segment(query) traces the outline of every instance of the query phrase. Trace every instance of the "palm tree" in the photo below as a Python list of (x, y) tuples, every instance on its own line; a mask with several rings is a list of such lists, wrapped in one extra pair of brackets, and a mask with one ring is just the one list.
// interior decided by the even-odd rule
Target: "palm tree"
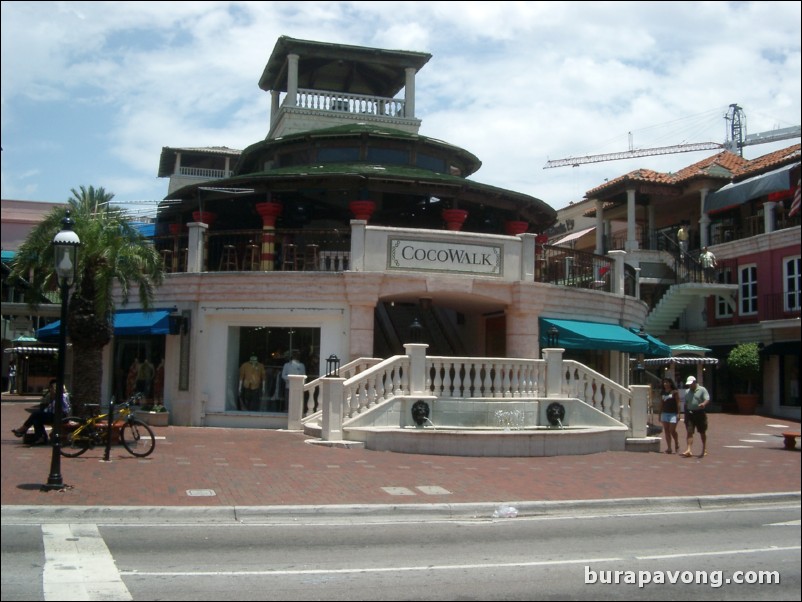
[(163, 262), (158, 252), (130, 222), (130, 217), (123, 209), (110, 205), (114, 195), (101, 188), (80, 186), (80, 191), (71, 188), (72, 195), (65, 206), (56, 207), (28, 236), (19, 249), (12, 264), (12, 277), (31, 277), (31, 287), (26, 289), (25, 300), (32, 306), (38, 305), (43, 295), (57, 296), (59, 290), (54, 265), (53, 237), (61, 228), (67, 209), (75, 223), (74, 229), (81, 242), (78, 255), (78, 271), (68, 311), (67, 327), (74, 354), (72, 403), (80, 408), (83, 403), (101, 403), (102, 349), (110, 342), (113, 331), (113, 317), (116, 294), (122, 306), (128, 303), (132, 290), (137, 290), (139, 302), (145, 310), (152, 306), (155, 288), (163, 281)]

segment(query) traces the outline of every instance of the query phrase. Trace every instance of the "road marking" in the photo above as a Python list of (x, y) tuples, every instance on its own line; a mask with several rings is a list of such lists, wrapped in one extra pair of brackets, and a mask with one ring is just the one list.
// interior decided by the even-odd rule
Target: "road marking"
[(141, 576), (275, 576), (298, 575), (347, 574), (355, 574), (409, 572), (425, 572), (451, 570), (481, 569), (569, 565), (611, 562), (623, 562), (625, 558), (609, 557), (587, 558), (559, 560), (503, 563), (494, 563), (447, 565), (401, 566), (369, 568), (365, 567), (337, 569), (306, 569), (284, 570), (244, 571), (208, 571), (186, 572), (181, 571), (159, 572), (131, 571), (123, 574)]
[(696, 553), (687, 553), (663, 555), (635, 556), (634, 558), (638, 560), (652, 560), (682, 558), (709, 556), (733, 555), (770, 552), (800, 550), (802, 546), (790, 546), (788, 547), (777, 547), (731, 550), (702, 552)]
[(766, 440), (760, 439), (756, 440), (750, 439), (740, 439), (741, 442), (748, 443), (764, 443), (765, 441)]
[(429, 495), (450, 495), (451, 492), (439, 486), (416, 486), (416, 489), (420, 490), (423, 493)]
[(215, 490), (209, 489), (195, 489), (193, 490), (186, 490), (187, 496), (207, 497), (216, 496)]
[[(416, 486), (415, 489), (419, 490), (422, 494), (429, 495), (451, 495), (450, 491), (439, 486)], [(414, 491), (405, 487), (382, 487), (381, 489), (390, 495), (405, 496), (413, 496), (418, 494)]]
[(787, 521), (786, 522), (772, 523), (767, 524), (764, 526), (800, 526), (801, 522), (799, 518), (795, 520)]
[(113, 558), (95, 524), (48, 524), (42, 526), (45, 563), (43, 574), (43, 591), (45, 600), (63, 601), (128, 600), (133, 599), (122, 580)]
[(387, 493), (391, 495), (408, 496), (412, 496), (417, 495), (413, 491), (407, 488), (403, 487), (382, 487), (381, 489)]

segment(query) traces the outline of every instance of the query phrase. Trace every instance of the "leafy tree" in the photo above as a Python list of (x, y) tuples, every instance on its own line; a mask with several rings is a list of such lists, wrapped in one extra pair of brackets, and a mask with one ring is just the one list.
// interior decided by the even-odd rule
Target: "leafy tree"
[(746, 393), (751, 394), (753, 391), (753, 382), (759, 378), (761, 366), (759, 349), (757, 343), (740, 343), (729, 352), (727, 360), (727, 365), (733, 376), (737, 380), (741, 382), (746, 382)]
[(102, 349), (112, 338), (115, 295), (123, 306), (127, 304), (133, 290), (137, 292), (139, 302), (145, 310), (152, 306), (155, 289), (163, 280), (164, 267), (160, 254), (131, 223), (126, 211), (109, 203), (115, 196), (101, 188), (81, 186), (79, 191), (71, 189), (72, 196), (65, 206), (55, 207), (38, 226), (33, 229), (20, 247), (12, 264), (12, 277), (30, 277), (31, 286), (25, 291), (25, 300), (34, 307), (40, 303), (43, 295), (58, 298), (59, 288), (54, 266), (53, 238), (62, 227), (62, 221), (68, 209), (74, 222), (74, 229), (81, 242), (78, 252), (78, 270), (69, 303), (67, 325), (74, 356), (72, 391), (75, 405), (80, 406), (84, 403), (101, 403)]

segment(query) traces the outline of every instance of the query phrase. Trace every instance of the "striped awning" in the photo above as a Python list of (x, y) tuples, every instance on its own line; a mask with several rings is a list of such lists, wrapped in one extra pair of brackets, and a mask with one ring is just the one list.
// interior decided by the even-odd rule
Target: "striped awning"
[(705, 357), (677, 356), (679, 357), (669, 357), (645, 359), (643, 363), (647, 366), (662, 365), (697, 365), (701, 364), (708, 365), (717, 365), (719, 361), (717, 358)]
[(58, 353), (58, 347), (42, 347), (26, 346), (24, 347), (11, 347), (4, 350), (5, 353), (13, 354), (13, 353), (26, 355), (45, 354), (54, 354)]

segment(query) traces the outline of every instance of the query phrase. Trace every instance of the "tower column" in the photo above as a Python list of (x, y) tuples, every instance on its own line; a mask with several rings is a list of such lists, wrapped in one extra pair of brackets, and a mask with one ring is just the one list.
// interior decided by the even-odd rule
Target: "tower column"
[(297, 105), (298, 89), (298, 77), (299, 55), (295, 54), (291, 54), (287, 55), (288, 63), (287, 97), (286, 100), (287, 106), (291, 106), (293, 107)]
[(415, 77), (416, 73), (415, 68), (407, 67), (405, 70), (405, 107), (404, 116), (409, 119), (415, 118)]
[(256, 208), (263, 221), (263, 226), (260, 267), (262, 271), (273, 271), (275, 263), (275, 223), (277, 218), (281, 213), (283, 209), (283, 205), (276, 202), (269, 201), (256, 204)]

